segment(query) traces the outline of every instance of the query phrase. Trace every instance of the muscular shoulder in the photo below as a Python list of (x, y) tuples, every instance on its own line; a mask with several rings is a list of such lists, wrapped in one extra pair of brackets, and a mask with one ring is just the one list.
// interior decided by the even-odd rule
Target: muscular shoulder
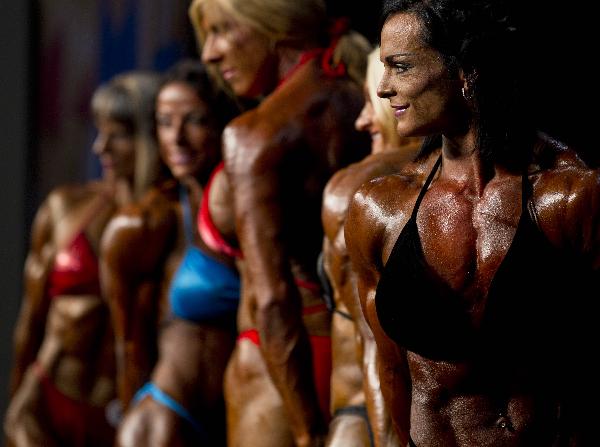
[(393, 174), (371, 180), (362, 185), (353, 196), (349, 206), (348, 215), (344, 229), (347, 246), (364, 260), (380, 269), (384, 264), (386, 241), (392, 239), (391, 234), (397, 234), (410, 215), (410, 205), (413, 195), (418, 192), (412, 178), (399, 174)]
[(163, 187), (150, 190), (138, 203), (123, 208), (114, 215), (107, 226), (102, 238), (101, 248), (103, 258), (111, 267), (124, 271), (140, 273), (153, 270), (163, 255), (168, 246), (174, 244), (176, 236), (178, 218), (175, 206), (176, 202), (170, 193), (170, 189)]
[(346, 219), (348, 208), (353, 195), (363, 183), (376, 178), (399, 172), (408, 160), (407, 155), (400, 152), (373, 154), (358, 162), (338, 171), (328, 182), (324, 191), (322, 217), (325, 232), (328, 237), (335, 235), (343, 225)]
[(43, 206), (47, 207), (54, 219), (59, 220), (66, 215), (79, 206), (88, 202), (93, 197), (102, 193), (100, 183), (92, 181), (92, 182), (81, 184), (71, 184), (59, 186), (50, 192)]
[[(357, 136), (352, 124), (363, 103), (362, 94), (359, 88), (348, 80), (323, 78), (319, 75), (320, 71), (311, 66), (305, 66), (287, 82), (264, 99), (258, 107), (242, 114), (230, 122), (223, 133), (223, 142), (225, 161), (228, 172), (235, 168), (241, 169), (256, 166), (261, 167), (278, 163), (295, 150), (300, 148), (305, 155), (311, 153), (311, 148), (323, 153), (331, 150), (332, 143), (341, 146), (367, 142), (364, 136)], [(243, 160), (243, 163), (235, 163), (236, 159)]]
[(250, 165), (260, 156), (268, 153), (268, 148), (272, 143), (272, 135), (275, 130), (275, 125), (269, 116), (264, 114), (258, 108), (246, 112), (232, 120), (225, 128), (222, 135), (222, 141), (225, 165), (228, 172), (236, 166), (235, 162), (238, 158), (242, 158), (246, 161), (237, 165)]
[(439, 149), (424, 159), (417, 160), (403, 165), (396, 173), (379, 177), (364, 183), (352, 197), (344, 230), (348, 247), (355, 246), (354, 253), (368, 260), (377, 267), (382, 267), (385, 263), (400, 232), (410, 217), (419, 192), (439, 155)]
[(538, 146), (536, 153), (536, 163), (530, 176), (534, 185), (533, 198), (535, 210), (540, 226), (551, 242), (558, 246), (564, 247), (569, 246), (578, 250), (590, 250), (591, 246), (598, 243), (600, 224), (600, 170), (588, 167), (573, 150), (556, 141), (544, 136), (543, 145)]

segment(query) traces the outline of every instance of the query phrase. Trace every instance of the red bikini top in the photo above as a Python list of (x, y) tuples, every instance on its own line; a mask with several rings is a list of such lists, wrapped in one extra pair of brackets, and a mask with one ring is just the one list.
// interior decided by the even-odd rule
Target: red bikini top
[[(243, 259), (243, 254), (241, 250), (230, 245), (223, 237), (217, 228), (213, 221), (210, 213), (208, 197), (212, 183), (216, 174), (224, 169), (224, 163), (220, 162), (212, 173), (206, 186), (197, 219), (197, 223), (199, 234), (206, 245), (212, 250), (216, 252), (221, 253), (234, 258)], [(320, 285), (313, 282), (295, 278), (296, 285), (300, 287), (308, 290), (314, 293), (320, 293), (321, 289)]]
[(56, 255), (53, 268), (49, 276), (49, 280), (48, 293), (51, 298), (61, 295), (100, 294), (99, 275), (98, 261), (93, 249), (88, 239), (82, 230), (72, 241), (68, 246), (60, 250)]
[(204, 198), (201, 203), (197, 219), (198, 230), (202, 239), (210, 249), (216, 252), (221, 253), (234, 258), (244, 258), (241, 250), (233, 247), (225, 240), (217, 228), (212, 219), (209, 208), (209, 195), (212, 183), (216, 175), (224, 169), (224, 163), (220, 162), (216, 167), (211, 174), (203, 195)]
[(329, 30), (331, 38), (330, 45), (326, 48), (316, 48), (305, 51), (301, 54), (299, 61), (288, 71), (278, 83), (278, 87), (285, 83), (298, 69), (313, 59), (320, 58), (320, 66), (326, 76), (332, 78), (336, 78), (343, 77), (347, 72), (345, 64), (341, 61), (334, 64), (333, 59), (334, 52), (340, 38), (347, 30), (349, 26), (349, 19), (342, 17), (334, 20)]

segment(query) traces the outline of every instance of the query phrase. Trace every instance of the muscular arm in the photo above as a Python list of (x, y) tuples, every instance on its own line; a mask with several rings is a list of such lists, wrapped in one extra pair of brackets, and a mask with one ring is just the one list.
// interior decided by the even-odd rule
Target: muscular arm
[(391, 168), (384, 165), (374, 167), (366, 163), (359, 163), (336, 173), (325, 188), (322, 218), (325, 235), (323, 247), (324, 263), (326, 271), (334, 291), (335, 300), (342, 303), (352, 317), (357, 336), (356, 351), (362, 372), (362, 387), (365, 397), (368, 415), (376, 447), (395, 446), (399, 445), (381, 391), (379, 377), (377, 370), (377, 347), (371, 330), (364, 316), (358, 295), (355, 272), (352, 268), (345, 241), (344, 228), (350, 199), (360, 184)]
[(286, 175), (278, 171), (281, 164), (281, 148), (266, 146), (265, 141), (254, 133), (250, 136), (242, 130), (229, 127), (225, 134), (226, 169), (232, 182), (237, 232), (251, 280), (252, 294), (255, 304), (255, 322), (261, 338), (261, 350), (272, 379), (283, 399), (297, 446), (315, 446), (317, 435), (324, 430), (320, 413), (311, 371), (311, 356), (307, 333), (302, 320), (300, 295), (294, 280), (286, 247), (286, 237), (302, 237), (302, 235), (285, 235), (281, 201), (283, 200), (279, 175)]
[(27, 367), (34, 361), (43, 339), (45, 328), (46, 318), (50, 304), (46, 291), (46, 283), (53, 260), (55, 250), (52, 238), (52, 221), (49, 200), (40, 207), (37, 213), (33, 224), (31, 238), (31, 246), (24, 266), (24, 294), (19, 315), (14, 332), (14, 365), (11, 380), (10, 393), (12, 397), (21, 383)]
[(593, 445), (598, 437), (595, 425), (597, 411), (589, 411), (597, 405), (598, 393), (594, 391), (599, 371), (595, 357), (598, 337), (597, 324), (596, 298), (600, 289), (600, 172), (587, 169), (568, 168), (543, 175), (535, 186), (536, 209), (540, 226), (551, 243), (572, 253), (580, 260), (582, 269), (591, 269), (589, 280), (585, 285), (573, 284), (572, 293), (568, 301), (578, 303), (564, 315), (565, 325), (571, 333), (571, 339), (575, 341), (569, 346), (569, 357), (578, 361), (569, 364), (571, 408), (570, 441), (573, 445)]
[(102, 239), (101, 250), (101, 282), (104, 295), (108, 301), (116, 339), (117, 371), (119, 397), (126, 406), (137, 390), (149, 376), (156, 357), (156, 343), (160, 290), (165, 258), (173, 244), (173, 232), (176, 227), (176, 217), (162, 206), (154, 204), (141, 209), (130, 209), (117, 214), (110, 222)]
[[(369, 363), (365, 369), (366, 379), (372, 388), (379, 381), (380, 388), (400, 440), (400, 445), (406, 445), (408, 441), (410, 404), (410, 384), (405, 355), (385, 334), (379, 324), (375, 307), (375, 295), (381, 269), (385, 227), (384, 222), (378, 222), (375, 216), (380, 216), (375, 204), (368, 198), (370, 190), (377, 182), (371, 182), (360, 189), (351, 202), (345, 227), (345, 239), (348, 251), (356, 277), (358, 295), (366, 321), (371, 329), (375, 346), (369, 345), (370, 339), (365, 336), (365, 360)], [(385, 415), (385, 408), (378, 407), (383, 403), (376, 399), (369, 402), (371, 412), (381, 415)], [(381, 429), (385, 433), (385, 422), (379, 421), (383, 423)], [(377, 374), (372, 366), (376, 364)]]

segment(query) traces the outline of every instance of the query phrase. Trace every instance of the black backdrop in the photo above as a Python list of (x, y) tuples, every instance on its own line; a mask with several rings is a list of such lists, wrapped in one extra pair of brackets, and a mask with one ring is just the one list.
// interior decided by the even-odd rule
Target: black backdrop
[[(514, 0), (514, 10), (529, 53), (527, 64), (514, 70), (528, 70), (529, 77), (535, 81), (531, 85), (535, 118), (540, 129), (576, 148), (585, 160), (595, 166), (600, 165), (600, 151), (595, 150), (595, 128), (599, 126), (596, 109), (597, 101), (598, 72), (594, 67), (600, 53), (592, 44), (600, 40), (591, 33), (600, 29), (596, 16), (586, 8), (587, 3), (576, 1), (560, 3), (538, 0)], [(364, 1), (328, 0), (328, 6), (333, 14), (350, 16), (352, 27), (366, 36), (372, 43), (377, 43), (379, 36), (379, 17), (383, 0)]]

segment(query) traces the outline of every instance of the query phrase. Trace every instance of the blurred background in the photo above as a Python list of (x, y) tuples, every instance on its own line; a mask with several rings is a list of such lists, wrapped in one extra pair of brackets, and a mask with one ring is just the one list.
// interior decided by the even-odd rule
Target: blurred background
[[(187, 14), (189, 0), (0, 0), (0, 101), (0, 401), (0, 416), (2, 420), (7, 404), (7, 391), (11, 357), (12, 331), (19, 307), (22, 290), (22, 269), (29, 243), (29, 230), (37, 208), (53, 187), (97, 177), (100, 171), (96, 158), (91, 153), (91, 145), (95, 134), (89, 111), (90, 98), (96, 87), (116, 74), (130, 69), (151, 69), (163, 71), (182, 57), (197, 57), (196, 41)], [(353, 26), (375, 42), (380, 4), (377, 0), (366, 7), (335, 0), (328, 4), (333, 14), (346, 14), (353, 17)]]
[[(91, 94), (98, 84), (123, 71), (133, 69), (154, 69), (162, 71), (182, 57), (196, 57), (196, 44), (187, 16), (188, 0), (0, 0), (0, 101), (0, 373), (0, 418), (4, 415), (10, 366), (12, 330), (21, 298), (21, 276), (28, 243), (30, 225), (36, 209), (51, 189), (61, 184), (81, 181), (98, 176), (99, 168), (90, 152), (94, 131), (90, 121), (89, 104)], [(596, 121), (595, 106), (596, 76), (591, 67), (596, 56), (592, 50), (591, 17), (575, 2), (561, 9), (538, 0), (530, 0), (520, 12), (525, 33), (529, 40), (531, 56), (526, 67), (514, 67), (515, 71), (528, 69), (535, 80), (534, 93), (538, 123), (542, 129), (579, 148), (582, 156), (597, 167), (600, 151), (594, 150)], [(354, 2), (334, 0), (329, 2), (332, 14), (350, 16), (352, 26), (376, 43), (381, 0)]]

